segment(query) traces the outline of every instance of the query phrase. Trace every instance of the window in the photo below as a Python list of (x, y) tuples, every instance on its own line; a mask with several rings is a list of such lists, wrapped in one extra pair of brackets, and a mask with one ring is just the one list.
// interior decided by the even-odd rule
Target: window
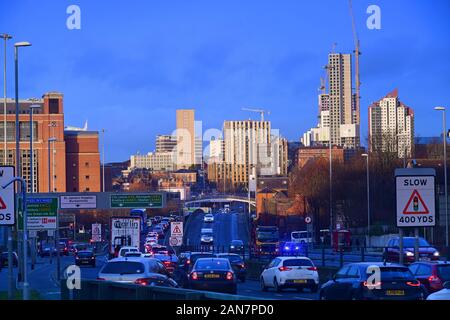
[(89, 167), (89, 162), (85, 162), (85, 166), (88, 167)]
[(59, 113), (59, 100), (57, 99), (49, 99), (49, 113), (51, 114), (55, 114)]
[(90, 191), (90, 188), (86, 187), (88, 188), (85, 188), (85, 191), (88, 192)]
[(85, 177), (86, 180), (89, 180), (90, 178), (89, 174), (88, 176), (87, 174)]

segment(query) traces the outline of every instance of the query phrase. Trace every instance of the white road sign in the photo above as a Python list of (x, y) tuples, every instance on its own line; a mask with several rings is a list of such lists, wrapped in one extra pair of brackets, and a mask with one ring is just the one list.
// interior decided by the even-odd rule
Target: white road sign
[(435, 176), (397, 176), (396, 179), (397, 201), (397, 227), (420, 227), (435, 226)]
[(182, 244), (182, 237), (175, 236), (171, 236), (169, 239), (169, 242), (170, 246), (181, 246)]
[(169, 234), (173, 237), (183, 237), (183, 222), (171, 222), (171, 234)]
[(35, 230), (52, 229), (56, 229), (56, 217), (54, 216), (44, 217), (38, 216), (32, 217), (34, 216), (29, 216), (27, 219), (27, 229), (30, 230)]
[(0, 226), (7, 226), (15, 224), (15, 194), (14, 183), (10, 184), (7, 188), (3, 189), (2, 187), (13, 179), (14, 175), (14, 166), (1, 166), (0, 169)]
[(305, 217), (305, 223), (310, 224), (312, 222), (312, 218), (310, 216), (306, 216), (308, 217)]
[(60, 208), (63, 209), (95, 209), (97, 206), (97, 197), (94, 195), (88, 195), (74, 196), (70, 195), (72, 196), (60, 196)]
[(91, 237), (93, 242), (101, 242), (102, 240), (102, 235), (101, 224), (97, 223), (93, 223), (95, 224), (92, 224), (92, 229)]

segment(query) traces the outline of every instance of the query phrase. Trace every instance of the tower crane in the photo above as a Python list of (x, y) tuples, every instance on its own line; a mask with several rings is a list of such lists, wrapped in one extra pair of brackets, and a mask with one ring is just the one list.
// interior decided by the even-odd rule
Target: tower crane
[(353, 37), (355, 49), (354, 51), (355, 55), (355, 95), (356, 93), (355, 101), (355, 105), (356, 123), (359, 124), (360, 122), (360, 85), (359, 60), (359, 55), (361, 54), (360, 49), (360, 43), (356, 29), (352, 6), (352, 0), (349, 0), (349, 7), (352, 24)]
[(266, 112), (268, 116), (270, 113), (270, 111), (268, 111), (261, 109), (245, 108), (240, 109), (244, 111), (256, 112), (260, 113), (261, 118), (261, 122), (265, 121), (264, 120), (264, 115)]

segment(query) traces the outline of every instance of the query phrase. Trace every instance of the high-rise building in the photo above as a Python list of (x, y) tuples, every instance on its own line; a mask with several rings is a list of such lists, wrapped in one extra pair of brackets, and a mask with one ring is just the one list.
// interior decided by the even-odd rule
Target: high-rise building
[(82, 129), (78, 130), (70, 129), (64, 131), (64, 138), (66, 145), (66, 188), (68, 192), (101, 192), (101, 175), (100, 164), (99, 141), (99, 135), (98, 131), (90, 131)]
[(177, 140), (176, 136), (168, 135), (158, 135), (156, 139), (156, 149), (155, 151), (159, 153), (160, 152), (164, 153), (165, 152), (172, 152), (176, 146), (177, 144)]
[(224, 161), (225, 149), (225, 144), (224, 140), (220, 138), (216, 139), (215, 137), (212, 137), (210, 141), (209, 148), (209, 162), (222, 162)]
[(401, 102), (398, 97), (398, 90), (396, 89), (383, 98), (369, 106), (369, 141), (371, 152), (378, 151), (397, 153), (399, 158), (409, 157), (413, 154), (414, 146), (414, 114), (412, 109)]
[(195, 110), (191, 109), (177, 109), (176, 112), (176, 130), (175, 134), (177, 139), (176, 154), (175, 156), (176, 160), (176, 165), (177, 169), (187, 169), (196, 163), (196, 151), (198, 148), (196, 141), (195, 134)]

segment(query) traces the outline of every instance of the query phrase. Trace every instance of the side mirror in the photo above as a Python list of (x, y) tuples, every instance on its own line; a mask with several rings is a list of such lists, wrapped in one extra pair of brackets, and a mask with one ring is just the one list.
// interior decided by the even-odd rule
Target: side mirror
[(443, 288), (446, 289), (450, 289), (450, 281), (446, 281), (445, 283), (444, 281)]

